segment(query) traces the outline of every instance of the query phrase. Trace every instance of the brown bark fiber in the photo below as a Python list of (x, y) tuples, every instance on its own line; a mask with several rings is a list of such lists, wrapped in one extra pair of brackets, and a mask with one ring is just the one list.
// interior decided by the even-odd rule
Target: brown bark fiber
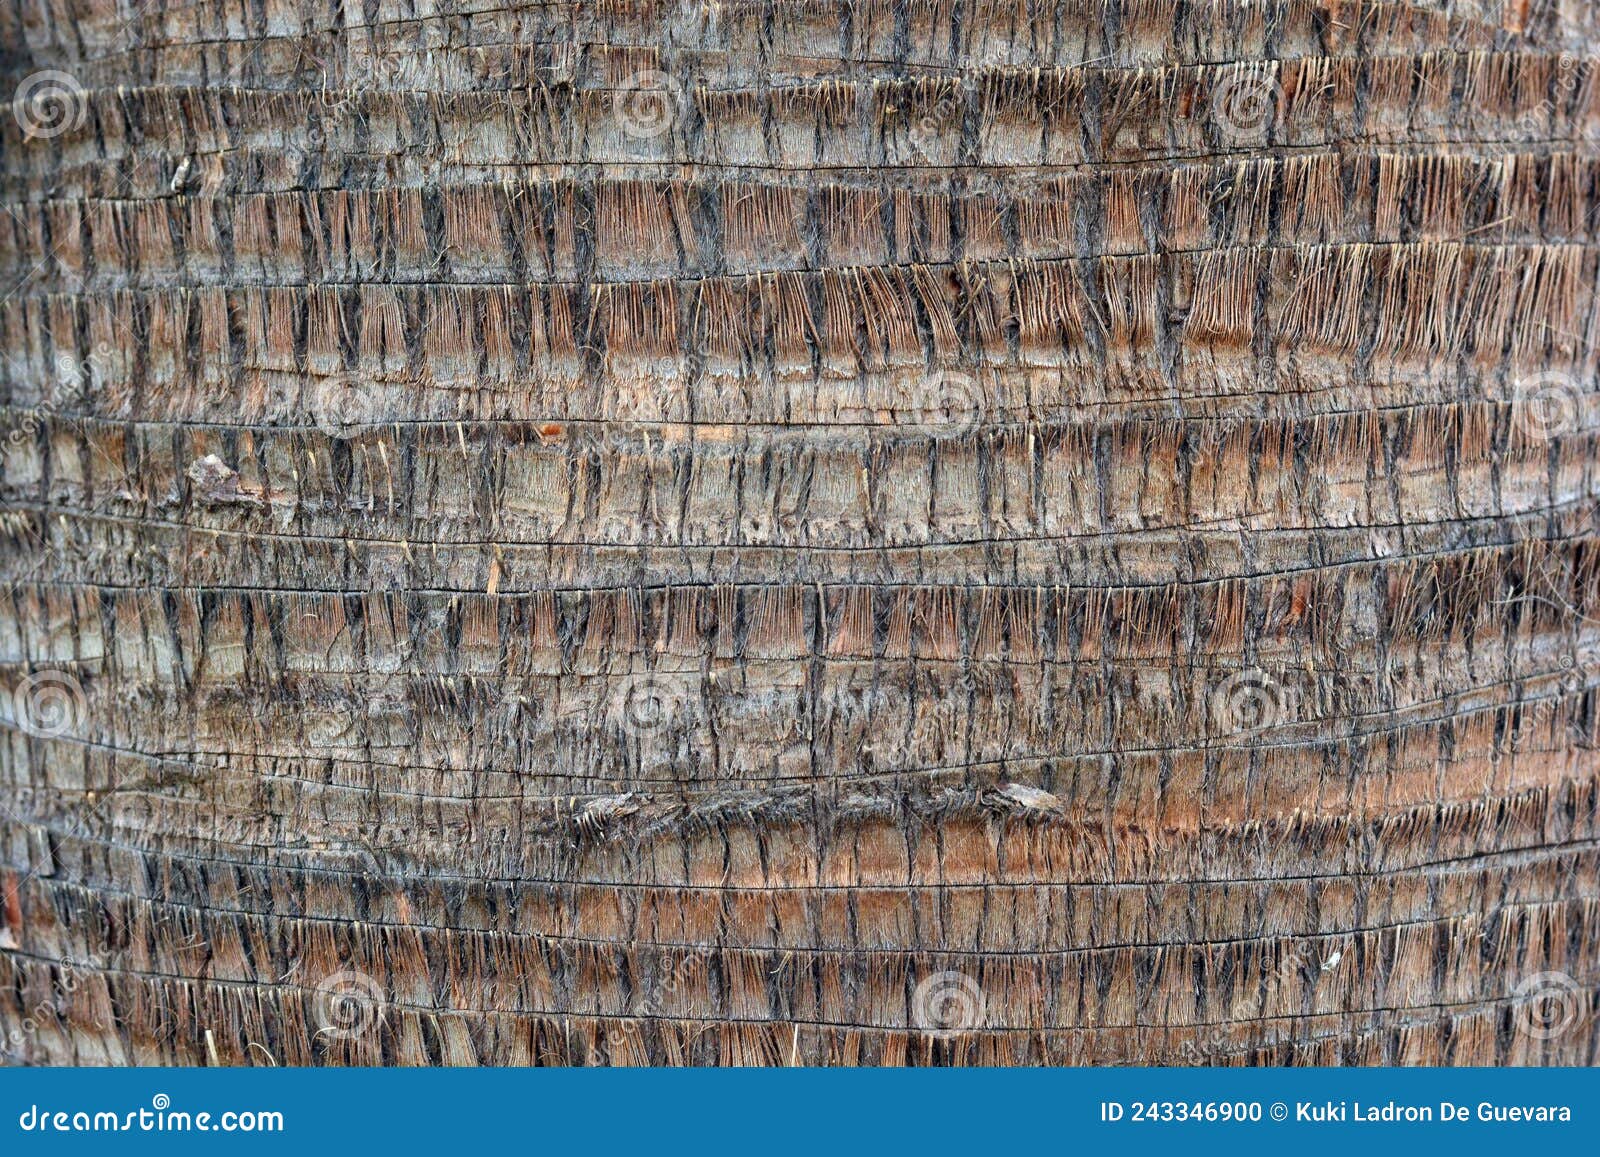
[(16, 0), (0, 9), (0, 76), (17, 96), (0, 136), (0, 1059), (17, 1064), (1600, 1064), (1600, 492), (1595, 341), (1600, 334), (1600, 10), (1586, 0), (1435, 4), (1345, 0), (626, 0), (339, 4)]

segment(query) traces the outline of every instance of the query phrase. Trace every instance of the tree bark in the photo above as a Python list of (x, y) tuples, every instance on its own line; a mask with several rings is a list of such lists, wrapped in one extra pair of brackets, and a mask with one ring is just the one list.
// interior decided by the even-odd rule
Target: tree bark
[(0, 128), (0, 314), (5, 430), (0, 559), (0, 1044), (7, 1062), (98, 1064), (1591, 1064), (1600, 1061), (1600, 871), (1595, 368), (1600, 71), (1593, 4), (931, 0), (239, 5), (20, 0), (0, 12), (12, 111)]

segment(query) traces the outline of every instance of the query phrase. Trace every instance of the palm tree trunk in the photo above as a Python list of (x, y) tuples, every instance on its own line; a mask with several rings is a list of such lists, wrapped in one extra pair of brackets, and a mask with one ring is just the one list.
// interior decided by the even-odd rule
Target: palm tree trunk
[(0, 133), (0, 336), (6, 428), (0, 561), (0, 1048), (9, 1062), (210, 1064), (1595, 1063), (1600, 1060), (1600, 728), (1595, 368), (1600, 92), (1595, 8), (1578, 0), (1463, 3), (1125, 0), (629, 0), (495, 5), (148, 6), (23, 0), (0, 13), (13, 108)]

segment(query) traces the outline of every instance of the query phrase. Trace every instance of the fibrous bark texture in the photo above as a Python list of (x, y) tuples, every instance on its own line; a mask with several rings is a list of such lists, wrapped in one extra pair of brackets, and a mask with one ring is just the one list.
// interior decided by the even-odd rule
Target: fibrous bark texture
[(1595, 455), (1600, 86), (1594, 4), (1122, 0), (427, 1), (12, 0), (0, 13), (11, 113), (0, 127), (0, 393), (5, 405), (0, 621), (0, 1048), (11, 1062), (596, 1064), (1593, 1063), (1600, 1059), (1599, 552)]

